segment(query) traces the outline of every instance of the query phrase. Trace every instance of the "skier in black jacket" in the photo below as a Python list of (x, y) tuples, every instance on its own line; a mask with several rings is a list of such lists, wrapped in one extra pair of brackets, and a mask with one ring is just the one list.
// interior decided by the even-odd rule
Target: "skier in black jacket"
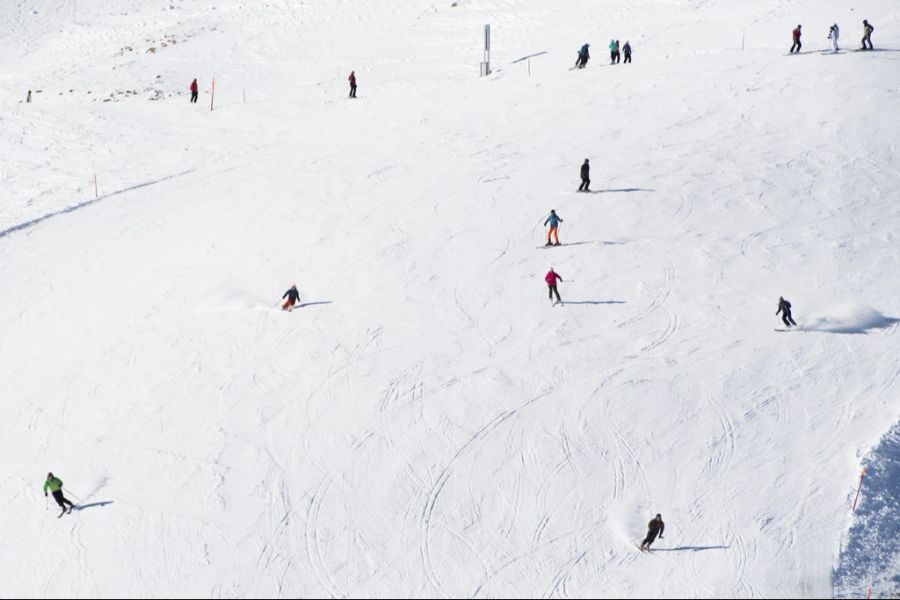
[(657, 536), (662, 540), (665, 525), (662, 519), (661, 514), (657, 514), (654, 519), (649, 522), (648, 527), (648, 532), (640, 547), (641, 551), (650, 550), (650, 546), (656, 538)]
[(791, 313), (791, 303), (786, 300), (782, 297), (779, 298), (778, 310), (775, 315), (782, 314), (782, 319), (785, 326), (789, 327), (798, 325), (793, 319)]
[(590, 178), (590, 169), (589, 160), (585, 159), (584, 163), (582, 164), (580, 172), (581, 180), (581, 184), (577, 191), (589, 192)]
[(282, 299), (286, 299), (282, 305), (282, 310), (289, 310), (300, 300), (299, 293), (297, 289), (296, 285), (292, 285), (290, 289), (286, 291), (282, 298)]

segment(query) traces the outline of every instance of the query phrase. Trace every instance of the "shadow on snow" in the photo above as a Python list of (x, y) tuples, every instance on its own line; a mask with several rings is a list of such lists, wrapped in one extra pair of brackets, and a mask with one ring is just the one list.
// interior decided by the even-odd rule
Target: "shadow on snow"
[(80, 511), (90, 508), (98, 507), (102, 507), (113, 503), (115, 501), (97, 501), (75, 507), (75, 510)]

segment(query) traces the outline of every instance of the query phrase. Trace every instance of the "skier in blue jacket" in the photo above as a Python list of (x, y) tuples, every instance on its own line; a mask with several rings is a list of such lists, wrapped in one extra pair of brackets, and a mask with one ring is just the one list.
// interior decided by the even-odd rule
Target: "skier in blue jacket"
[[(548, 232), (546, 246), (556, 245), (556, 246), (560, 245), (558, 237), (558, 225), (563, 221), (555, 212), (555, 210), (551, 210), (550, 214), (546, 219), (544, 223), (545, 227), (549, 223), (550, 226)], [(551, 234), (555, 239), (555, 243), (551, 243)]]

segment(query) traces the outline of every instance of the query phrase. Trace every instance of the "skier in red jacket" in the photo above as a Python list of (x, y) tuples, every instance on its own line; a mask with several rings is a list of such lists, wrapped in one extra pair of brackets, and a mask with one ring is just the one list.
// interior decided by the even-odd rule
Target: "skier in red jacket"
[(199, 92), (198, 85), (196, 77), (190, 85), (191, 97), (191, 103), (196, 103), (198, 99), (198, 90)]
[(800, 50), (802, 46), (800, 39), (801, 37), (801, 25), (797, 24), (799, 25), (794, 29), (792, 33), (793, 37), (793, 44), (790, 50), (790, 53), (793, 54), (796, 48), (796, 53), (800, 53)]
[(545, 280), (548, 285), (549, 291), (549, 298), (552, 303), (553, 297), (555, 294), (557, 303), (561, 303), (561, 299), (557, 289), (557, 281), (564, 281), (560, 275), (551, 267), (549, 271), (545, 276)]
[(356, 80), (355, 71), (351, 71), (351, 73), (348, 79), (350, 84), (350, 91), (349, 98), (356, 98), (356, 93), (357, 85)]

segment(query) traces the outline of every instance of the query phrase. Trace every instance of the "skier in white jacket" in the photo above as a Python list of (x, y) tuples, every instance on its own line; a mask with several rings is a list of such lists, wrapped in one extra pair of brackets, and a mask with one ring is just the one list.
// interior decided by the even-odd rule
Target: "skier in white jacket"
[(839, 49), (838, 45), (839, 33), (839, 27), (835, 22), (830, 28), (828, 38), (832, 40), (833, 51), (837, 53)]

